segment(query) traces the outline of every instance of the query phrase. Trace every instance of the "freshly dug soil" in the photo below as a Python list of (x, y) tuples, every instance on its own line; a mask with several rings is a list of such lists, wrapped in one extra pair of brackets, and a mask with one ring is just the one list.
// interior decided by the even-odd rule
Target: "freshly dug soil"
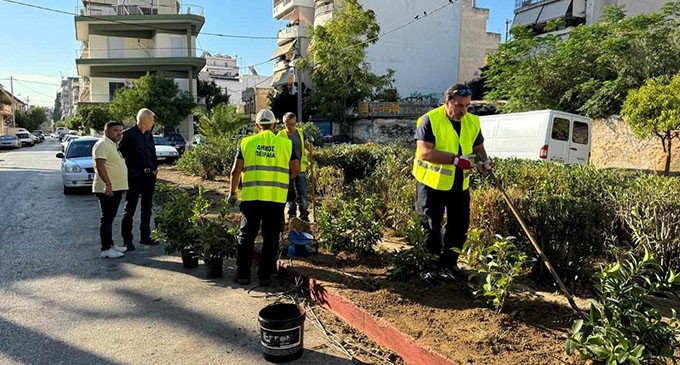
[[(548, 293), (537, 292), (510, 299), (500, 315), (474, 299), (465, 281), (449, 279), (432, 284), (417, 279), (406, 284), (387, 280), (387, 272), (379, 256), (358, 259), (341, 254), (333, 255), (318, 254), (303, 260), (297, 259), (291, 261), (295, 270), (316, 280), (326, 287), (331, 287), (369, 313), (387, 321), (400, 331), (411, 336), (419, 343), (426, 346), (455, 363), (474, 364), (579, 364), (578, 356), (568, 356), (564, 349), (564, 338), (574, 319), (565, 299)], [(587, 307), (586, 301), (579, 300), (579, 306)]]

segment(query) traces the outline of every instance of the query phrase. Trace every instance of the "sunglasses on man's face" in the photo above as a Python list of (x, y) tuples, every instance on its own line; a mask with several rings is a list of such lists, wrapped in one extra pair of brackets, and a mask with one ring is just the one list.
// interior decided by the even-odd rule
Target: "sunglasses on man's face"
[(453, 94), (456, 95), (461, 96), (465, 96), (472, 95), (472, 90), (469, 88), (461, 88), (463, 89), (458, 89), (453, 91)]

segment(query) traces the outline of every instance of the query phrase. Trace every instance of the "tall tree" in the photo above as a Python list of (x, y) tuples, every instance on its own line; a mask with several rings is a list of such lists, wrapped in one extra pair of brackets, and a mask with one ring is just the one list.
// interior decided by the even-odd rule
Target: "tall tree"
[(106, 123), (110, 121), (111, 117), (108, 107), (103, 105), (93, 105), (91, 106), (84, 106), (78, 108), (78, 114), (82, 120), (83, 126), (98, 131), (103, 131)]
[(138, 110), (142, 108), (148, 108), (155, 113), (155, 120), (157, 124), (167, 126), (177, 126), (191, 111), (196, 105), (193, 97), (187, 92), (181, 91), (174, 80), (160, 77), (155, 75), (148, 74), (132, 83), (132, 86), (117, 90), (114, 98), (109, 105), (109, 110), (113, 119), (134, 121)]
[(370, 65), (365, 62), (366, 51), (369, 45), (376, 42), (380, 29), (373, 11), (363, 9), (357, 0), (345, 0), (339, 11), (325, 26), (319, 26), (314, 28), (308, 57), (301, 60), (301, 67), (311, 70), (311, 76), (314, 86), (311, 97), (312, 104), (322, 114), (331, 116), (337, 121), (344, 121), (348, 109), (357, 106), (359, 102), (371, 99), (375, 95), (384, 93), (385, 89), (390, 89), (393, 81), (394, 72), (390, 70), (386, 75), (378, 76), (370, 71)]
[[(621, 7), (611, 6), (606, 8), (602, 21), (588, 26), (573, 27), (566, 38), (550, 35), (538, 38), (530, 29), (519, 27), (512, 28), (513, 39), (501, 45), (499, 51), (491, 55), (485, 76), (491, 90), (485, 97), (494, 100), (507, 100), (504, 111), (511, 112), (549, 108), (584, 114), (593, 117), (601, 117), (619, 113), (629, 90), (640, 87), (649, 78), (665, 75), (672, 77), (680, 68), (680, 20), (674, 14), (680, 13), (680, 1), (672, 1), (660, 12), (631, 17), (627, 17)], [(558, 29), (559, 21), (548, 24), (548, 29)]]
[(625, 100), (622, 112), (634, 133), (640, 138), (655, 136), (659, 138), (666, 154), (664, 173), (668, 176), (670, 169), (672, 140), (680, 137), (680, 72), (670, 80), (666, 77), (659, 77), (648, 80), (640, 89), (631, 91)]
[(61, 92), (58, 92), (55, 99), (54, 104), (54, 106), (52, 116), (52, 120), (55, 122), (60, 121), (62, 116), (61, 103)]
[(15, 116), (17, 125), (30, 131), (40, 129), (42, 124), (48, 122), (47, 117), (47, 113), (43, 107), (33, 107), (29, 112), (25, 113), (17, 113)]
[(199, 80), (197, 90), (197, 97), (205, 97), (206, 109), (209, 111), (213, 110), (217, 105), (224, 104), (229, 104), (230, 99), (228, 94), (219, 87), (213, 80), (209, 81), (205, 81)]

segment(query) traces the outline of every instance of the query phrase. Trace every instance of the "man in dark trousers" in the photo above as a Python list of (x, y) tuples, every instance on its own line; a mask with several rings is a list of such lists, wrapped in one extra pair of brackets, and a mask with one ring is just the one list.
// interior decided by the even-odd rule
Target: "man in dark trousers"
[(240, 208), (242, 215), (237, 256), (237, 274), (234, 281), (242, 285), (248, 284), (250, 280), (254, 241), (262, 225), (263, 246), (258, 274), (259, 283), (262, 287), (271, 285), (271, 278), (275, 271), (279, 240), (290, 179), (294, 179), (300, 171), (300, 164), (289, 139), (275, 135), (276, 118), (271, 110), (263, 109), (256, 115), (256, 126), (258, 134), (244, 138), (239, 145), (231, 173), (230, 190), (228, 201), (232, 206), (237, 200), (236, 191), (241, 180), (242, 182), (241, 201)]
[(112, 237), (112, 225), (117, 213), (123, 193), (128, 189), (127, 168), (124, 161), (117, 148), (122, 135), (122, 124), (118, 122), (107, 122), (104, 131), (105, 136), (96, 142), (92, 150), (92, 154), (95, 161), (95, 174), (93, 184), (93, 192), (98, 198), (101, 212), (100, 221), (100, 233), (101, 249), (100, 258), (115, 258), (122, 257), (127, 250), (126, 246), (115, 246)]
[(122, 236), (128, 251), (134, 250), (133, 237), (133, 219), (140, 196), (141, 198), (140, 244), (155, 245), (159, 243), (151, 238), (150, 222), (152, 213), (152, 202), (155, 186), (157, 167), (157, 161), (153, 136), (151, 131), (154, 124), (154, 114), (150, 109), (142, 108), (137, 114), (137, 124), (123, 131), (119, 149), (125, 160), (128, 170), (128, 181), (129, 189), (126, 195), (124, 213), (122, 224)]
[[(481, 170), (493, 170), (494, 166), (485, 151), (479, 117), (466, 112), (471, 100), (472, 90), (465, 85), (457, 84), (452, 86), (445, 92), (445, 104), (429, 112), (418, 119), (415, 138), (417, 146), (413, 168), (413, 174), (417, 181), (417, 196), (416, 209), (422, 219), (428, 251), (439, 258), (438, 266), (447, 274), (458, 275), (460, 271), (457, 265), (458, 255), (452, 248), (461, 248), (466, 240), (469, 227), (470, 211), (469, 174), (474, 165), (475, 156)], [(441, 224), (446, 211), (447, 218), (443, 241), (441, 235)]]

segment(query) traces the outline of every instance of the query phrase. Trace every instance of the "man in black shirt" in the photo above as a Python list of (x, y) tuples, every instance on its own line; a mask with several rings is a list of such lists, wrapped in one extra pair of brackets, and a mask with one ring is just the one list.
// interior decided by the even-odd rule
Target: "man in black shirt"
[(152, 212), (152, 202), (155, 186), (157, 167), (157, 161), (153, 136), (151, 130), (154, 124), (154, 114), (151, 110), (144, 108), (139, 110), (136, 119), (138, 124), (123, 131), (119, 149), (125, 160), (128, 171), (128, 181), (129, 189), (126, 195), (124, 213), (122, 224), (122, 236), (128, 251), (134, 250), (132, 229), (133, 219), (140, 196), (141, 196), (140, 244), (157, 245), (157, 241), (151, 239), (150, 221)]

